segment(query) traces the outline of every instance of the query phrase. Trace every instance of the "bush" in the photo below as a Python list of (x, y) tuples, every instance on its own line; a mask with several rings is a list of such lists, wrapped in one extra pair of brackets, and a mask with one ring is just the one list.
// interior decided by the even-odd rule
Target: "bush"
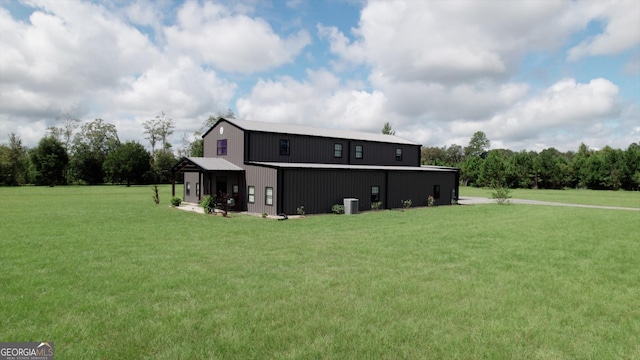
[(267, 218), (268, 214), (265, 212), (263, 212), (261, 216), (263, 217), (261, 218)]
[(373, 202), (371, 205), (371, 209), (374, 210), (379, 210), (382, 206), (382, 202), (378, 201), (379, 202)]
[(153, 198), (155, 204), (158, 205), (160, 203), (159, 194), (159, 190), (156, 184), (155, 186), (154, 184), (153, 188), (152, 188), (154, 193)]
[(331, 211), (336, 214), (344, 214), (345, 212), (345, 210), (344, 205), (339, 204), (335, 204), (334, 206), (333, 204)]
[(304, 206), (301, 206), (297, 208), (297, 214), (302, 216), (306, 214), (305, 213)]
[(215, 196), (207, 195), (200, 201), (200, 206), (203, 207), (205, 213), (207, 214), (214, 213), (217, 200)]
[(410, 200), (402, 200), (402, 203), (403, 209), (407, 209), (411, 207), (412, 205), (412, 200), (408, 199)]
[(490, 193), (492, 199), (496, 199), (498, 204), (508, 204), (511, 197), (511, 193), (510, 189), (503, 187), (493, 187), (494, 191)]
[(432, 207), (436, 205), (436, 202), (434, 197), (432, 196), (434, 195), (429, 195), (427, 199), (427, 205), (428, 207)]
[(173, 207), (174, 206), (176, 207), (181, 205), (182, 199), (178, 197), (172, 197), (170, 201)]

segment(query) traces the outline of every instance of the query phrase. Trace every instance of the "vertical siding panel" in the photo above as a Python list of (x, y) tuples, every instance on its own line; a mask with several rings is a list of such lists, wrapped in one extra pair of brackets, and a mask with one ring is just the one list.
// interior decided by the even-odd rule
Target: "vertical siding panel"
[[(220, 157), (234, 164), (242, 167), (244, 162), (244, 131), (225, 121), (221, 121), (210, 131), (206, 135), (204, 139), (204, 157)], [(221, 140), (223, 139), (227, 139), (227, 155), (217, 155), (217, 140)], [(223, 134), (220, 134), (220, 128), (223, 127)]]
[[(277, 169), (250, 165), (246, 165), (246, 186), (255, 186), (255, 203), (251, 204), (247, 203), (247, 212), (262, 214), (264, 212), (270, 215), (277, 215), (278, 201), (277, 176)], [(273, 206), (269, 206), (265, 205), (265, 187), (273, 187), (274, 191), (273, 196)], [(247, 191), (245, 188), (245, 201), (247, 197)]]

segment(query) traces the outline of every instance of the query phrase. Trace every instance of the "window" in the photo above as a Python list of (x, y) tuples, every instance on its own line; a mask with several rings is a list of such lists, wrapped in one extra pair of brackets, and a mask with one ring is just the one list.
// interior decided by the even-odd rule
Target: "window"
[(265, 205), (273, 205), (273, 188), (271, 187), (266, 187), (265, 190)]
[(290, 140), (286, 139), (280, 139), (280, 155), (290, 155)]
[(189, 196), (190, 196), (190, 182), (187, 182), (186, 185), (186, 195)]
[(396, 160), (398, 161), (402, 161), (403, 154), (402, 153), (402, 148), (396, 148), (395, 151)]
[(363, 159), (363, 146), (361, 145), (356, 145), (355, 148), (355, 158), (358, 159)]
[(200, 195), (200, 183), (196, 183), (196, 197), (199, 197)]
[(255, 187), (253, 186), (248, 186), (248, 203), (255, 203)]
[(217, 140), (217, 155), (227, 155), (227, 139), (220, 139), (222, 140)]
[(341, 158), (342, 156), (342, 144), (338, 143), (335, 143), (334, 146), (334, 157), (337, 158)]
[(237, 196), (239, 192), (239, 188), (237, 184), (233, 184), (235, 185), (232, 185), (232, 196), (235, 198)]
[(372, 186), (371, 189), (371, 202), (374, 203), (379, 202), (380, 200), (380, 187), (378, 186)]
[(439, 199), (440, 197), (440, 185), (434, 185), (433, 192), (433, 196), (435, 199)]

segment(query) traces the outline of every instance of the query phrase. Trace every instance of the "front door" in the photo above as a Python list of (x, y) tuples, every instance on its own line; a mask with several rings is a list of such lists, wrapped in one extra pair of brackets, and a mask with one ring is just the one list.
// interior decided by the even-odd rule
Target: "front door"
[(216, 196), (220, 197), (222, 195), (227, 193), (228, 192), (227, 187), (227, 181), (226, 177), (217, 177), (216, 180)]

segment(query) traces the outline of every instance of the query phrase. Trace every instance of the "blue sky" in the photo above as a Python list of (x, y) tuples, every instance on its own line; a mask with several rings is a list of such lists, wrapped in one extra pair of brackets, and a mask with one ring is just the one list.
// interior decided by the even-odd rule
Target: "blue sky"
[(172, 143), (179, 148), (183, 134), (191, 137), (209, 115), (223, 114), (229, 108), (241, 119), (377, 132), (387, 120), (400, 136), (427, 146), (466, 145), (475, 131), (485, 131), (494, 148), (541, 150), (552, 146), (562, 151), (576, 150), (581, 142), (595, 149), (608, 145), (621, 149), (640, 139), (640, 1), (512, 1), (492, 0), (464, 1), (359, 1), (355, 0), (225, 1), (158, 1), (0, 0), (0, 142), (4, 142), (13, 131), (29, 146), (34, 146), (62, 112), (87, 121), (99, 118), (116, 125), (121, 139), (144, 142), (142, 123), (163, 111), (177, 123)]

